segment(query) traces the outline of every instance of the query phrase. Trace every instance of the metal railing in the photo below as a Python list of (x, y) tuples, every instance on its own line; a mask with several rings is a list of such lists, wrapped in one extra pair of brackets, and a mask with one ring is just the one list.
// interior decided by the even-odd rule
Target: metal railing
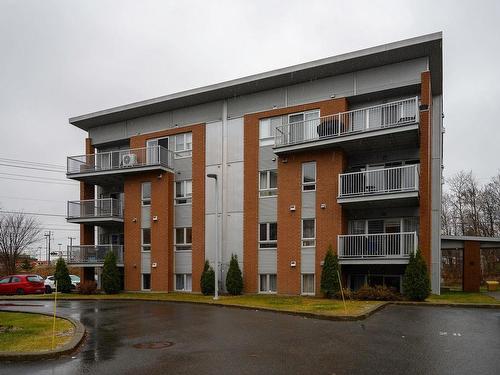
[(142, 167), (149, 166), (163, 166), (167, 168), (173, 168), (173, 152), (161, 146), (151, 146), (149, 147), (111, 151), (85, 155), (71, 156), (67, 158), (67, 174), (73, 174), (95, 172)]
[(123, 245), (77, 245), (75, 246), (68, 246), (67, 259), (67, 264), (100, 264), (104, 263), (104, 260), (107, 253), (111, 251), (115, 254), (118, 264), (123, 264)]
[(371, 170), (357, 172), (339, 174), (339, 198), (349, 197), (364, 196), (374, 194), (381, 194), (399, 192), (418, 191), (419, 185), (419, 164)]
[(350, 111), (303, 121), (290, 123), (276, 127), (275, 138), (275, 144), (277, 147), (337, 137), (350, 134), (406, 125), (419, 122), (418, 97), (407, 99)]
[(119, 199), (109, 198), (104, 198), (102, 199), (86, 200), (72, 201), (68, 201), (67, 206), (67, 219), (103, 218), (114, 217), (119, 218), (123, 218), (123, 212), (122, 203)]
[(340, 259), (354, 259), (377, 258), (404, 258), (409, 257), (411, 253), (416, 251), (418, 244), (417, 232), (403, 232), (399, 233), (362, 234), (352, 235), (338, 235), (338, 253)]

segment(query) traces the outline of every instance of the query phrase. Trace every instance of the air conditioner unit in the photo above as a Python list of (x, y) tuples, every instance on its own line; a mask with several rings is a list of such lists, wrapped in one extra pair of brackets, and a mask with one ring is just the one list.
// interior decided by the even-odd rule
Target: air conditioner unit
[(133, 167), (136, 163), (137, 165), (137, 155), (129, 153), (130, 154), (126, 154), (122, 155), (122, 158), (121, 163), (123, 167)]

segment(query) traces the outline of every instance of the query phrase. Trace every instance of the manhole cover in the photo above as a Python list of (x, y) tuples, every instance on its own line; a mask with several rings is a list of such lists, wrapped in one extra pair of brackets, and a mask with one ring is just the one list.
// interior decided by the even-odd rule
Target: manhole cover
[(133, 345), (135, 348), (142, 349), (161, 349), (169, 347), (175, 344), (172, 342), (167, 341), (163, 341), (161, 342), (154, 342), (140, 343)]

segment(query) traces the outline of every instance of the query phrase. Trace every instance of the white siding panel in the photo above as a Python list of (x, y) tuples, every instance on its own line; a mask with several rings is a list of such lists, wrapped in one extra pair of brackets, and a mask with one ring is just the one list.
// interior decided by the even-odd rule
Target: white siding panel
[(244, 143), (244, 121), (243, 117), (232, 119), (227, 121), (227, 161), (230, 162), (243, 161)]
[(315, 271), (315, 248), (305, 248), (301, 249), (301, 273), (314, 273)]
[(227, 188), (226, 195), (226, 202), (227, 206), (226, 210), (229, 212), (234, 211), (243, 211), (243, 188), (244, 184), (243, 179), (243, 174), (244, 162), (238, 162), (229, 164), (226, 169), (227, 174), (225, 183)]
[(141, 209), (141, 228), (150, 228), (151, 226), (151, 206), (142, 206)]
[(206, 165), (215, 165), (221, 163), (221, 155), (222, 135), (221, 131), (222, 127), (222, 121), (210, 123), (206, 123)]
[(273, 274), (277, 273), (277, 249), (273, 249), (269, 250), (258, 250), (258, 273), (265, 274), (269, 273)]
[(192, 273), (192, 253), (191, 251), (187, 251), (185, 252), (175, 252), (174, 256), (175, 260), (175, 266), (174, 273)]
[(141, 252), (141, 273), (150, 273), (151, 271), (151, 259), (150, 252)]

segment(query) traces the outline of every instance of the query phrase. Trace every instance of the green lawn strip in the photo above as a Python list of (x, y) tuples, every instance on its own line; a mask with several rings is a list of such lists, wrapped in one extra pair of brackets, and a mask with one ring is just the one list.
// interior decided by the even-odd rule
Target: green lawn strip
[[(45, 315), (0, 311), (0, 353), (11, 352), (35, 352), (48, 350), (52, 350), (52, 340), (53, 318)], [(55, 348), (62, 346), (70, 341), (74, 332), (74, 325), (66, 319), (56, 318), (56, 325)]]
[[(298, 313), (311, 313), (329, 316), (349, 316), (362, 314), (381, 304), (381, 302), (373, 301), (346, 301), (346, 311), (341, 300), (319, 298), (313, 297), (294, 296), (260, 295), (222, 296), (215, 302), (211, 296), (204, 296), (200, 294), (178, 293), (135, 293), (131, 292), (111, 295), (102, 294), (96, 295), (62, 294), (58, 294), (58, 299), (70, 300), (73, 299), (96, 299), (100, 300), (117, 299), (124, 300), (135, 299), (155, 301), (172, 301), (227, 305), (230, 306), (240, 306), (259, 309), (268, 309)], [(43, 299), (53, 299), (54, 295), (44, 295), (40, 296), (23, 296), (24, 298)], [(15, 299), (19, 297), (15, 296), (10, 298)]]
[(500, 301), (484, 293), (474, 293), (454, 291), (445, 292), (440, 295), (431, 295), (427, 300), (428, 302), (439, 303), (455, 303), (478, 304), (500, 304)]

